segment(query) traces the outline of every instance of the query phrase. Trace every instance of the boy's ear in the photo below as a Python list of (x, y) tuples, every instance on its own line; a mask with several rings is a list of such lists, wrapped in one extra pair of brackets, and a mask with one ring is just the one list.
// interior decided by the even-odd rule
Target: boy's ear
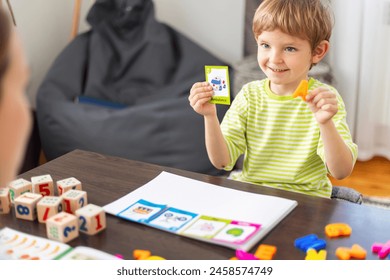
[(330, 46), (329, 41), (325, 40), (324, 40), (320, 42), (314, 50), (313, 53), (312, 59), (312, 63), (315, 64), (321, 61), (327, 53), (329, 49)]

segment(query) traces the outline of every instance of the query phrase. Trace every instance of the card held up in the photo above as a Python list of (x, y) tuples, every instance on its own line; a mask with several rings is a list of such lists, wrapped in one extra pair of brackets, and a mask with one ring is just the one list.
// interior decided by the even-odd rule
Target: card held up
[(210, 83), (214, 90), (214, 94), (210, 102), (215, 104), (219, 104), (230, 105), (230, 84), (229, 79), (228, 66), (211, 66), (205, 65), (205, 73), (206, 81)]

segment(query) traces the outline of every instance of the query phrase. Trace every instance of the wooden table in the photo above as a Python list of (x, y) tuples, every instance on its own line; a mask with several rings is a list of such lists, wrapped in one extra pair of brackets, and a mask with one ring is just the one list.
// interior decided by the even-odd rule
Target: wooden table
[[(328, 259), (337, 259), (334, 252), (339, 246), (350, 247), (354, 244), (358, 244), (367, 250), (367, 259), (378, 259), (376, 254), (371, 253), (371, 247), (374, 242), (379, 242), (383, 243), (390, 239), (390, 211), (383, 209), (355, 204), (347, 202), (321, 198), (233, 181), (225, 178), (211, 176), (119, 158), (80, 150), (76, 150), (22, 174), (17, 177), (30, 180), (32, 176), (50, 174), (54, 181), (74, 176), (83, 183), (83, 190), (87, 191), (89, 203), (103, 206), (125, 195), (146, 183), (163, 171), (230, 188), (256, 193), (277, 196), (298, 201), (298, 206), (264, 238), (259, 243), (275, 245), (278, 249), (275, 259), (294, 259), (301, 260), (305, 259), (305, 253), (294, 247), (294, 240), (307, 234), (314, 233), (327, 241)], [(124, 220), (111, 215), (107, 215), (107, 229), (95, 236), (90, 236), (83, 234), (68, 244), (72, 246), (87, 246), (99, 249), (112, 254), (121, 254), (126, 259), (133, 259), (132, 253), (134, 249), (146, 249), (157, 255), (173, 260), (198, 259), (227, 260), (235, 254), (234, 250), (180, 236), (149, 227), (144, 225)], [(0, 215), (0, 228), (6, 226), (30, 234), (46, 237), (46, 231), (45, 224), (17, 219), (12, 208), (12, 213), (8, 215)], [(325, 236), (324, 227), (328, 224), (337, 222), (348, 223), (352, 228), (352, 233), (350, 237), (330, 239)], [(245, 202), (238, 202), (236, 207)]]

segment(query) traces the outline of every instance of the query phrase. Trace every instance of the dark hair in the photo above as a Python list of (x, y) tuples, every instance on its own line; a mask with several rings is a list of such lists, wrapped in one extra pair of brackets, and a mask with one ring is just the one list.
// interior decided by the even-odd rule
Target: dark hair
[[(5, 11), (1, 8), (0, 9), (0, 84), (1, 84), (8, 65), (9, 63), (9, 53), (8, 53), (10, 37), (11, 33), (11, 26), (9, 18)], [(0, 99), (2, 94), (1, 93), (1, 88), (0, 91)]]

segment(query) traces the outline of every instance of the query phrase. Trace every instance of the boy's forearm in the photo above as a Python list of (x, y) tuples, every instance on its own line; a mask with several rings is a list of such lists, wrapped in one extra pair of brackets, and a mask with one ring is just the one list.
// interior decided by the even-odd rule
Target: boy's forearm
[(353, 157), (351, 152), (349, 148), (346, 144), (337, 130), (332, 120), (331, 120), (324, 124), (320, 124), (320, 129), (321, 137), (324, 143), (325, 159), (328, 168), (332, 176), (336, 179), (340, 180), (345, 178), (349, 176), (353, 169)]
[(227, 166), (230, 162), (230, 157), (228, 149), (220, 127), (219, 121), (217, 116), (204, 116), (205, 128), (205, 139), (207, 152), (210, 160), (213, 165), (218, 169), (222, 169)]

